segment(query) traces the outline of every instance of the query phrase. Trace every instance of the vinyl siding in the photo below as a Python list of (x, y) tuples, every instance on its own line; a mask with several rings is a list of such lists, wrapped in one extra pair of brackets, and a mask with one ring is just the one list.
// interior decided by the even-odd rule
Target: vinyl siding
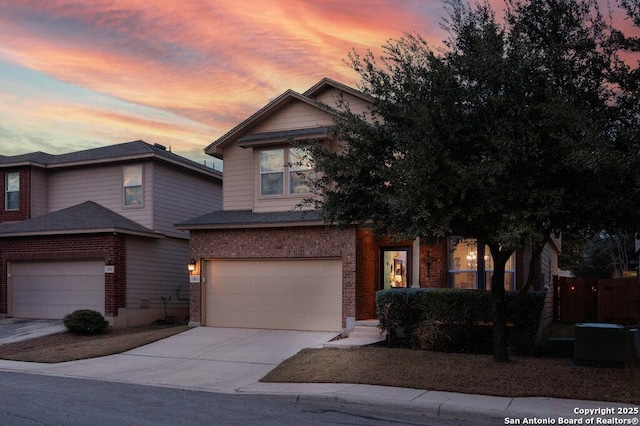
[(108, 165), (102, 166), (92, 165), (91, 167), (60, 170), (51, 170), (49, 176), (49, 212), (53, 212), (79, 204), (89, 200), (93, 201), (146, 227), (153, 230), (153, 205), (152, 201), (154, 164), (150, 162), (144, 162), (143, 175), (144, 207), (123, 207), (123, 190), (122, 185), (123, 165)]
[(180, 238), (188, 238), (188, 233), (174, 228), (175, 224), (222, 208), (222, 194), (221, 183), (212, 177), (190, 173), (164, 164), (156, 163), (154, 167), (154, 186), (155, 192), (153, 197), (154, 207), (154, 230), (169, 236)]
[[(344, 93), (343, 96), (345, 101), (353, 113), (358, 114), (366, 111), (371, 104), (368, 102), (362, 99), (349, 94)], [(327, 90), (317, 95), (315, 99), (319, 102), (337, 108), (338, 106), (336, 102), (338, 93), (334, 90)]]
[[(127, 289), (126, 304), (127, 308), (136, 309), (143, 305), (153, 309), (159, 309), (164, 307), (161, 296), (165, 295), (171, 298), (167, 300), (167, 308), (188, 308), (189, 300), (178, 300), (178, 296), (185, 299), (189, 297), (189, 279), (186, 267), (189, 257), (189, 240), (167, 238), (159, 240), (134, 237), (127, 237), (127, 272), (126, 285)], [(180, 291), (176, 295), (176, 288), (180, 284)]]
[(41, 216), (47, 213), (48, 203), (48, 181), (46, 172), (43, 170), (32, 168), (31, 171), (31, 218)]
[[(294, 102), (285, 106), (279, 111), (275, 113), (266, 121), (253, 128), (252, 133), (257, 133), (297, 129), (309, 128), (332, 125), (333, 121), (332, 116), (325, 112), (315, 107), (302, 102)], [(226, 163), (225, 165), (225, 173), (226, 171)]]
[(253, 149), (250, 148), (244, 149), (235, 145), (232, 145), (224, 150), (224, 174), (223, 197), (224, 210), (249, 210), (253, 208), (254, 184), (255, 175), (253, 161)]
[(541, 254), (540, 258), (541, 274), (542, 284), (551, 288), (553, 280), (553, 276), (558, 274), (558, 258), (557, 253), (555, 247), (552, 243), (547, 243), (544, 248)]

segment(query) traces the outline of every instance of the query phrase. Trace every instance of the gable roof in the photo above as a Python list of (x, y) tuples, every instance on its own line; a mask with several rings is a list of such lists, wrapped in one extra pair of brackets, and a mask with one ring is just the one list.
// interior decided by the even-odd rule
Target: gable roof
[(296, 101), (303, 102), (316, 108), (321, 109), (329, 114), (334, 114), (331, 108), (328, 108), (315, 100), (315, 96), (328, 89), (333, 88), (339, 91), (345, 92), (368, 101), (372, 100), (369, 96), (357, 90), (328, 78), (324, 78), (302, 94), (296, 92), (290, 89), (281, 94), (228, 132), (205, 148), (206, 153), (217, 158), (222, 158), (223, 149), (235, 141), (242, 140), (250, 131), (254, 127), (268, 118), (287, 105)]
[(88, 201), (81, 204), (13, 224), (1, 224), (0, 229), (0, 238), (7, 237), (52, 235), (98, 233), (115, 232), (163, 239), (163, 235), (155, 232), (92, 201)]
[(210, 168), (166, 150), (162, 145), (153, 145), (141, 140), (78, 151), (64, 154), (54, 155), (38, 151), (14, 156), (0, 156), (0, 168), (29, 165), (48, 169), (84, 165), (90, 165), (120, 161), (148, 159), (156, 159), (198, 172), (207, 174), (218, 179), (222, 179), (222, 172)]
[(216, 229), (268, 227), (290, 226), (314, 226), (323, 224), (318, 211), (314, 210), (303, 211), (299, 210), (294, 211), (262, 212), (256, 213), (250, 210), (221, 210), (212, 212), (180, 223), (174, 226), (178, 229), (188, 230), (197, 229)]

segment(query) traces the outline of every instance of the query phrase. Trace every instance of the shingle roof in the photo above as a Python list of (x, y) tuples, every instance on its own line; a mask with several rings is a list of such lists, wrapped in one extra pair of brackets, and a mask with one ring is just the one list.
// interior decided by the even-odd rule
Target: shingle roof
[(259, 141), (278, 140), (282, 140), (290, 138), (305, 137), (330, 133), (333, 129), (333, 126), (318, 126), (318, 127), (299, 129), (286, 130), (249, 134), (235, 141), (240, 145), (244, 143), (249, 143)]
[(171, 152), (160, 146), (153, 145), (141, 140), (129, 142), (57, 155), (48, 154), (41, 151), (13, 156), (0, 156), (0, 167), (5, 166), (24, 163), (30, 163), (39, 165), (43, 167), (61, 167), (69, 165), (114, 161), (132, 158), (139, 158), (154, 157), (204, 172), (217, 175), (220, 179), (222, 173)]
[(161, 235), (92, 201), (88, 201), (81, 204), (31, 219), (13, 224), (5, 224), (0, 227), (0, 238), (5, 237), (33, 235), (50, 235), (103, 232), (116, 232), (162, 238)]
[(323, 223), (321, 222), (319, 211), (315, 210), (303, 211), (297, 211), (267, 212), (255, 213), (250, 210), (244, 210), (222, 211), (215, 211), (180, 223), (175, 226), (179, 229), (203, 229), (261, 227), (267, 225), (277, 226), (312, 225)]

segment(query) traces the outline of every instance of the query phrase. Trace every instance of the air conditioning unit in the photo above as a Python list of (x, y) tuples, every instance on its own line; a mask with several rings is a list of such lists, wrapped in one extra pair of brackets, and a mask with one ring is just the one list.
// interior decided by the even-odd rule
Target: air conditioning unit
[(574, 364), (580, 366), (605, 367), (614, 368), (625, 368), (625, 327), (618, 324), (594, 323), (577, 323), (575, 329)]

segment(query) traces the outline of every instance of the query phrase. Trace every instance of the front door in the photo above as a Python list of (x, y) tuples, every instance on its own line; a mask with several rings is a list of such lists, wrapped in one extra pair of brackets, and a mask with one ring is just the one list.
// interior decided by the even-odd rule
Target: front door
[(405, 247), (395, 247), (391, 248), (382, 248), (380, 255), (380, 265), (381, 289), (400, 288), (405, 288), (410, 287), (410, 267), (409, 263), (410, 259), (410, 255), (409, 248)]

